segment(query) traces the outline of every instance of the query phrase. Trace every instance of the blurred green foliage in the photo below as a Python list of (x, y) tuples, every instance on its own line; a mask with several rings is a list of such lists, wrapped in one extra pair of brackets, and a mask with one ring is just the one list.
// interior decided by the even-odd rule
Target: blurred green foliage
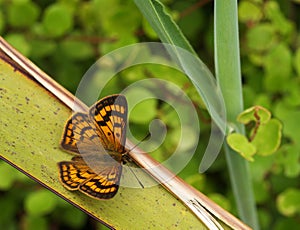
[[(256, 105), (265, 106), (283, 125), (283, 135), (282, 144), (278, 151), (269, 156), (254, 156), (254, 162), (250, 163), (259, 215), (262, 229), (294, 229), (299, 226), (300, 214), (299, 198), (300, 194), (300, 145), (297, 141), (300, 137), (299, 121), (300, 113), (300, 62), (299, 33), (296, 29), (300, 27), (299, 1), (267, 0), (240, 0), (239, 5), (241, 57), (245, 108)], [(28, 0), (0, 0), (0, 34), (17, 49), (74, 94), (82, 76), (98, 58), (113, 50), (133, 43), (147, 41), (158, 41), (155, 34), (131, 0), (114, 0), (110, 1), (98, 0), (85, 1), (81, 0), (34, 1)], [(37, 184), (4, 162), (0, 162), (0, 206), (6, 210), (0, 214), (0, 228), (12, 229), (102, 229), (103, 227), (72, 206)], [(138, 80), (149, 77), (161, 78), (173, 82), (186, 91), (195, 104), (200, 105), (199, 114), (201, 121), (201, 135), (197, 152), (186, 168), (180, 173), (181, 177), (231, 212), (236, 213), (224, 158), (222, 154), (210, 169), (204, 174), (198, 175), (198, 167), (209, 137), (210, 131), (207, 113), (190, 82), (182, 74), (167, 68), (148, 65), (122, 71), (122, 81), (112, 80), (103, 93), (107, 94), (116, 93), (128, 85)], [(203, 61), (213, 70), (213, 3), (199, 0), (182, 1), (164, 0), (163, 2)], [(169, 129), (164, 144), (152, 155), (162, 161), (176, 148), (178, 119), (170, 106), (156, 101), (149, 100), (134, 109), (130, 118), (130, 129), (136, 137), (142, 138), (147, 134), (149, 122), (155, 117), (164, 121)], [(141, 93), (156, 94), (151, 88)], [(196, 140), (191, 139), (186, 148)], [(170, 93), (169, 97), (177, 97)]]

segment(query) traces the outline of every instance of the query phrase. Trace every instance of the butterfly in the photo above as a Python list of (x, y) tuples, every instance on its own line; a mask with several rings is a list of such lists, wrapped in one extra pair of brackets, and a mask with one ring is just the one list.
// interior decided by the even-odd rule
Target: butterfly
[(109, 199), (115, 196), (118, 190), (122, 171), (122, 165), (125, 161), (127, 152), (125, 148), (126, 137), (127, 115), (128, 108), (125, 96), (117, 94), (103, 98), (90, 107), (88, 113), (76, 112), (67, 120), (64, 130), (60, 145), (65, 150), (76, 155), (69, 161), (63, 161), (58, 163), (59, 173), (59, 179), (63, 186), (69, 190), (77, 190), (93, 198), (100, 199)]

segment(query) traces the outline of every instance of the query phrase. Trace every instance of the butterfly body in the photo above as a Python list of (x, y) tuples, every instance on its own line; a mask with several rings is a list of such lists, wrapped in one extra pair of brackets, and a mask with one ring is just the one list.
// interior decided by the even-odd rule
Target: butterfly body
[(61, 148), (76, 155), (69, 161), (63, 161), (58, 163), (59, 171), (59, 178), (64, 187), (70, 190), (78, 190), (91, 197), (98, 199), (108, 199), (113, 197), (118, 191), (122, 169), (122, 163), (126, 154), (125, 144), (126, 138), (127, 112), (127, 103), (126, 98), (122, 95), (114, 95), (103, 98), (92, 106), (91, 106), (88, 113), (77, 112), (71, 116), (66, 123), (61, 143)]

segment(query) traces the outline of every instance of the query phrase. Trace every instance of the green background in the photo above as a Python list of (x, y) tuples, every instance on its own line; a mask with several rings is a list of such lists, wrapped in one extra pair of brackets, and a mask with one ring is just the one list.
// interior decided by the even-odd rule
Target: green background
[[(255, 105), (261, 105), (270, 110), (275, 118), (279, 119), (283, 125), (283, 137), (281, 146), (277, 152), (267, 157), (256, 156), (250, 165), (259, 217), (262, 229), (295, 229), (299, 226), (300, 216), (300, 183), (299, 179), (300, 167), (299, 144), (300, 132), (298, 127), (300, 114), (300, 57), (299, 40), (300, 8), (299, 1), (280, 1), (240, 0), (239, 5), (239, 16), (241, 59), (245, 108)], [(74, 94), (82, 76), (97, 59), (115, 49), (138, 42), (159, 41), (155, 34), (132, 1), (128, 0), (117, 0), (107, 1), (101, 0), (85, 1), (81, 0), (41, 1), (19, 0), (0, 0), (0, 35), (43, 70)], [(0, 228), (13, 229), (96, 229), (104, 228), (92, 219), (3, 162), (0, 162), (0, 206), (6, 209), (0, 216)], [(197, 151), (192, 161), (179, 175), (184, 179), (230, 212), (236, 214), (235, 206), (224, 157), (222, 153), (210, 169), (204, 174), (198, 174), (198, 167), (210, 134), (209, 117), (191, 83), (179, 73), (168, 68), (148, 65), (129, 69), (121, 73), (122, 81), (112, 81), (101, 95), (116, 93), (136, 81), (150, 77), (155, 77), (173, 82), (186, 91), (195, 104), (200, 105), (199, 113), (201, 128), (201, 137)], [(214, 73), (213, 26), (213, 3), (209, 1), (186, 1), (164, 0), (164, 4), (189, 41), (210, 70)], [(154, 101), (149, 101), (138, 108), (129, 116), (131, 132), (138, 138), (142, 138), (147, 134), (149, 122), (154, 118), (162, 119), (168, 125), (168, 134), (164, 143), (152, 156), (159, 160), (163, 160), (172, 154), (178, 140), (178, 118), (170, 106)], [(191, 139), (186, 149), (198, 140)], [(155, 91), (149, 90), (148, 94), (155, 96)], [(147, 109), (147, 117), (143, 114)]]

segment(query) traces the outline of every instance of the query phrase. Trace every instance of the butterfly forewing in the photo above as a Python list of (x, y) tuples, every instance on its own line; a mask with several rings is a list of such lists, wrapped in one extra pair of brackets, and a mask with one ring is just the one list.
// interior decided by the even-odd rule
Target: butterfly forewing
[(78, 154), (69, 161), (58, 162), (60, 180), (65, 187), (70, 190), (78, 190), (91, 197), (98, 199), (108, 199), (113, 197), (118, 191), (122, 168), (121, 162), (125, 151), (127, 110), (127, 102), (125, 97), (121, 95), (113, 95), (102, 99), (91, 107), (88, 114), (77, 112), (67, 121), (61, 143), (61, 147), (66, 150)]
[(120, 152), (123, 152), (125, 144), (126, 138), (127, 109), (127, 102), (125, 97), (121, 95), (116, 95), (107, 97), (100, 101), (90, 108), (89, 114), (94, 123), (98, 130), (102, 133), (101, 137), (105, 137), (103, 141), (109, 150)]
[[(97, 131), (95, 125), (91, 121), (88, 115), (83, 113), (78, 112), (73, 115), (67, 122), (65, 128), (61, 143), (62, 148), (68, 151), (75, 153), (81, 154), (85, 152), (89, 152), (98, 147), (101, 143), (101, 139), (99, 135), (99, 131)], [(102, 145), (104, 149), (107, 146)]]

